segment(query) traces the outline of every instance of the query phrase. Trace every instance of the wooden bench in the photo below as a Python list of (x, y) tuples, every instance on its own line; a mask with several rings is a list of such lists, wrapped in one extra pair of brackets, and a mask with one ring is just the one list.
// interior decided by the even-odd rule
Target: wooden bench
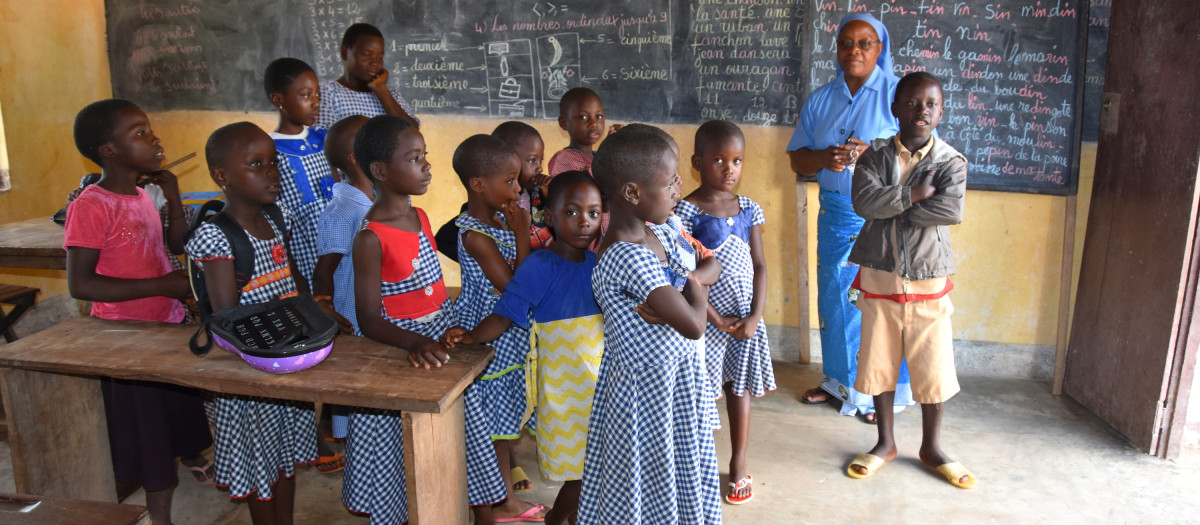
[(145, 322), (108, 321), (88, 317), (72, 319), (0, 347), (0, 387), (7, 412), (14, 477), (19, 492), (86, 500), (116, 501), (99, 376), (162, 382), (227, 393), (403, 411), (403, 429), (410, 521), (413, 525), (468, 523), (464, 426), (462, 392), (490, 361), (493, 350), (482, 345), (455, 350), (448, 365), (428, 371), (409, 366), (404, 351), (363, 338), (339, 335), (328, 359), (307, 371), (284, 375), (270, 375), (251, 368), (234, 355), (216, 348), (205, 358), (194, 357), (186, 348), (194, 327)]
[(149, 512), (145, 507), (134, 505), (52, 498), (14, 494), (0, 493), (0, 523), (11, 525), (77, 524), (84, 523), (98, 525), (141, 525), (151, 523)]
[(36, 297), (40, 290), (36, 288), (4, 284), (0, 284), (0, 303), (13, 305), (14, 306), (7, 314), (0, 310), (0, 332), (8, 343), (19, 339), (11, 329), (24, 313), (36, 304)]

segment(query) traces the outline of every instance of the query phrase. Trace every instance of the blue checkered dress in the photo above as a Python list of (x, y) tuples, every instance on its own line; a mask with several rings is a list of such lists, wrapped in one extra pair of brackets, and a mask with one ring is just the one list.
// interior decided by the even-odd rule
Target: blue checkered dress
[(636, 524), (672, 524), (705, 525), (721, 523), (719, 473), (709, 419), (715, 408), (698, 342), (685, 338), (669, 326), (646, 324), (634, 310), (654, 290), (670, 284), (655, 254), (645, 247), (617, 241), (604, 252), (592, 277), (592, 289), (605, 317), (605, 350), (598, 377), (589, 432), (578, 518), (579, 525)]
[[(408, 520), (401, 412), (397, 411), (353, 408), (350, 415), (346, 466), (343, 481), (343, 503), (352, 511), (370, 514), (372, 524), (399, 524)], [(486, 424), (475, 387), (468, 387), (464, 393), (466, 446), (468, 477), (468, 500), (470, 505), (489, 505), (504, 500), (506, 493), (493, 448), (486, 432)], [(419, 236), (420, 250), (413, 274), (401, 282), (381, 282), (381, 296), (388, 296), (425, 288), (442, 280), (441, 268), (430, 239), (422, 232)], [(448, 299), (438, 313), (418, 319), (385, 318), (398, 327), (431, 338), (437, 338), (457, 322), (452, 303)]]
[[(683, 222), (685, 230), (713, 252), (723, 268), (720, 277), (709, 292), (709, 301), (722, 316), (744, 317), (749, 315), (754, 297), (754, 270), (748, 243), (752, 227), (764, 224), (765, 220), (760, 206), (748, 197), (739, 196), (740, 213), (732, 217), (716, 217), (705, 213), (692, 203), (682, 199), (676, 206), (675, 213)], [(757, 398), (776, 387), (764, 320), (760, 319), (753, 338), (739, 340), (709, 324), (705, 333), (707, 368), (718, 398), (723, 393), (722, 385), (732, 382), (731, 389), (737, 396), (747, 391)]]
[[(385, 111), (382, 104), (373, 92), (357, 92), (346, 87), (336, 80), (330, 80), (321, 84), (321, 101), (316, 126), (327, 129), (338, 121), (350, 116), (360, 115), (370, 117), (384, 115)], [(396, 88), (389, 88), (389, 92), (402, 108), (419, 123), (421, 121), (406, 100)]]
[[(278, 400), (263, 397), (215, 394), (214, 405), (215, 418), (214, 449), (216, 483), (229, 489), (229, 497), (242, 498), (254, 492), (259, 500), (270, 500), (280, 472), (289, 477), (294, 475), (293, 464), (311, 462), (317, 459), (315, 421), (312, 403)], [(232, 253), (227, 240), (217, 226), (204, 223), (184, 247), (187, 254), (197, 262), (232, 258)], [(268, 240), (259, 239), (246, 232), (254, 249), (254, 278), (287, 272), (288, 262), (286, 255), (278, 259), (272, 253), (282, 253), (282, 247), (278, 242), (284, 235), (271, 224), (276, 238)], [(289, 276), (250, 290), (244, 290), (240, 297), (240, 305), (255, 304), (296, 293), (295, 283)]]
[(293, 219), (290, 243), (290, 248), (298, 269), (304, 278), (311, 283), (313, 270), (318, 257), (317, 242), (319, 217), (332, 196), (333, 177), (331, 168), (324, 154), (324, 145), (326, 130), (306, 127), (301, 134), (295, 135), (270, 134), (276, 144), (281, 181), (281, 191), (278, 198), (279, 207), (289, 210)]
[[(525, 368), (526, 357), (530, 350), (528, 330), (514, 323), (505, 333), (490, 344), (495, 348), (496, 356), (476, 382), (490, 422), (491, 439), (516, 439), (527, 420)], [(459, 260), (461, 267), (462, 291), (455, 304), (462, 327), (472, 329), (491, 313), (501, 294), (486, 276), (479, 264), (462, 245), (462, 234), (469, 231), (487, 236), (492, 239), (503, 257), (510, 262), (516, 259), (516, 238), (511, 230), (494, 228), (467, 214), (462, 214), (454, 221), (460, 228), (458, 239)]]

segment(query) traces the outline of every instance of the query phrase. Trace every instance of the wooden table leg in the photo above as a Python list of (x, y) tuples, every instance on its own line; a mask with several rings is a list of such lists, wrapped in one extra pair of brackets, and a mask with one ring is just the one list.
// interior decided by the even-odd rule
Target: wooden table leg
[(403, 413), (404, 427), (404, 447), (409, 519), (410, 525), (453, 524), (468, 523), (467, 474), (465, 447), (465, 419), (463, 399), (461, 395), (443, 414), (416, 413), (408, 412)]
[(116, 491), (109, 447), (107, 427), (99, 378), (74, 376), (14, 369), (0, 369), (0, 387), (7, 419), (13, 471), (17, 492), (64, 498), (112, 502), (116, 503)]

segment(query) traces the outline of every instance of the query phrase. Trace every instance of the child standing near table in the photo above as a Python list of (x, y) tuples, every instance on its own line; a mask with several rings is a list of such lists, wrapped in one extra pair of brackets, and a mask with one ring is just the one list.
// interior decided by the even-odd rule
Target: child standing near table
[(368, 121), (367, 117), (356, 115), (340, 120), (328, 130), (325, 154), (328, 161), (340, 174), (340, 180), (333, 186), (333, 197), (321, 214), (318, 224), (318, 260), (314, 271), (313, 292), (317, 300), (331, 300), (335, 310), (352, 324), (354, 335), (363, 335), (358, 327), (354, 303), (352, 247), (355, 235), (361, 228), (365, 216), (374, 201), (374, 190), (372, 182), (355, 160), (353, 153), (355, 136), (363, 124)]
[[(202, 224), (187, 242), (186, 251), (204, 273), (207, 292), (214, 312), (240, 305), (256, 304), (309, 292), (307, 282), (300, 276), (286, 247), (287, 230), (280, 230), (264, 209), (273, 206), (282, 189), (275, 146), (269, 135), (252, 123), (240, 122), (219, 128), (209, 137), (205, 151), (211, 177), (225, 193), (226, 203), (223, 211), (243, 227), (254, 250), (254, 269), (246, 286), (238, 290), (231, 245), (219, 227), (211, 223)], [(317, 459), (313, 404), (254, 396), (217, 394), (214, 401), (216, 438), (215, 448), (217, 485), (228, 487), (230, 498), (248, 498), (250, 517), (256, 525), (293, 522), (295, 490), (294, 465), (309, 463)]]
[(527, 360), (528, 401), (537, 405), (537, 446), (540, 471), (544, 479), (563, 483), (552, 510), (545, 517), (546, 524), (564, 525), (577, 512), (586, 446), (587, 421), (603, 349), (603, 319), (591, 291), (591, 277), (597, 257), (587, 249), (598, 234), (602, 203), (599, 188), (588, 173), (574, 170), (556, 176), (549, 186), (546, 219), (557, 240), (550, 248), (533, 252), (515, 272), (491, 314), (470, 332), (455, 327), (442, 338), (447, 345), (478, 342), (486, 344), (500, 336), (513, 324), (529, 329), (536, 343)]
[(386, 48), (382, 33), (375, 26), (365, 23), (356, 23), (346, 29), (339, 50), (344, 70), (341, 78), (324, 82), (321, 86), (323, 99), (317, 125), (326, 129), (338, 121), (352, 115), (374, 116), (385, 115), (397, 116), (419, 127), (420, 121), (399, 91), (387, 85), (389, 73), (383, 62)]
[[(519, 206), (520, 187), (517, 182), (522, 167), (516, 152), (501, 140), (488, 135), (475, 135), (467, 139), (454, 151), (453, 166), (468, 194), (467, 210), (456, 219), (463, 290), (455, 302), (462, 328), (472, 329), (490, 314), (516, 269), (530, 253), (530, 213)], [(529, 420), (532, 407), (527, 406), (524, 368), (529, 346), (529, 332), (520, 326), (512, 326), (492, 344), (496, 352), (494, 359), (475, 382), (485, 408), (497, 459), (500, 465), (510, 465), (511, 441), (520, 437), (521, 430)], [(503, 471), (505, 484), (509, 491), (507, 501), (494, 510), (498, 519), (518, 518), (539, 520), (545, 515), (545, 507), (519, 500), (512, 493), (511, 471), (506, 467)]]
[[(892, 406), (901, 360), (907, 358), (914, 400), (922, 405), (923, 439), (919, 458), (957, 487), (967, 489), (975, 487), (977, 479), (960, 463), (952, 460), (939, 446), (944, 402), (959, 391), (953, 358), (951, 315), (954, 311), (948, 294), (954, 287), (948, 277), (956, 272), (948, 226), (962, 222), (967, 180), (966, 157), (933, 134), (942, 114), (943, 95), (940, 82), (931, 73), (909, 73), (898, 82), (891, 112), (899, 121), (900, 133), (890, 138), (874, 140), (859, 161), (853, 177), (852, 200), (855, 212), (866, 220), (848, 259), (861, 267), (852, 287), (862, 292), (856, 305), (862, 312), (862, 340), (855, 390), (874, 396), (875, 406)], [(896, 457), (892, 411), (878, 411), (878, 442), (870, 452), (858, 455), (845, 472), (852, 478), (865, 478)]]
[[(612, 221), (600, 247), (599, 260), (592, 277), (592, 289), (605, 318), (605, 355), (601, 364), (590, 424), (578, 520), (579, 525), (659, 523), (720, 524), (721, 520), (719, 477), (711, 425), (714, 401), (699, 342), (705, 330), (708, 291), (689, 270), (696, 267), (693, 253), (672, 229), (647, 225), (665, 225), (679, 196), (678, 161), (666, 141), (650, 132), (615, 133), (598, 149), (594, 174), (609, 200)], [(635, 309), (645, 302), (661, 317), (663, 324), (647, 324)]]
[[(566, 171), (585, 171), (591, 174), (595, 145), (600, 141), (606, 125), (604, 108), (598, 95), (589, 88), (577, 87), (566, 92), (560, 99), (558, 123), (563, 130), (567, 131), (570, 141), (569, 145), (555, 154), (548, 163), (549, 172), (551, 177)], [(620, 129), (620, 125), (614, 124), (608, 127), (607, 133), (611, 134)]]
[(688, 232), (714, 253), (722, 268), (721, 275), (710, 291), (705, 336), (705, 348), (708, 373), (719, 396), (723, 388), (729, 415), (732, 455), (730, 461), (730, 487), (724, 499), (731, 504), (748, 503), (753, 497), (751, 476), (747, 473), (746, 462), (750, 420), (750, 395), (759, 397), (776, 388), (765, 326), (762, 317), (766, 297), (766, 270), (760, 227), (765, 221), (761, 207), (755, 201), (733, 193), (741, 177), (746, 144), (741, 130), (730, 121), (708, 121), (699, 127), (695, 136), (695, 152), (691, 159), (692, 166), (700, 173), (701, 185), (676, 205), (675, 212)]
[[(80, 111), (74, 123), (74, 138), (80, 153), (103, 168), (100, 181), (88, 187), (68, 206), (64, 245), (67, 252), (67, 281), (72, 298), (92, 301), (91, 316), (104, 319), (122, 319), (180, 323), (188, 312), (179, 300), (192, 295), (187, 272), (174, 271), (164, 251), (164, 229), (158, 212), (148, 194), (137, 183), (144, 178), (161, 187), (168, 204), (167, 244), (175, 254), (181, 251), (186, 228), (176, 178), (171, 172), (160, 170), (164, 153), (145, 113), (129, 100), (111, 99), (92, 103)], [(170, 523), (172, 498), (177, 479), (176, 458), (180, 456), (201, 483), (212, 483), (212, 464), (200, 454), (213, 443), (200, 397), (195, 390), (160, 383), (103, 378), (102, 387), (112, 461), (118, 483), (140, 483), (146, 490), (146, 503), (154, 522)]]
[[(428, 218), (422, 209), (411, 206), (411, 196), (425, 194), (432, 179), (424, 138), (409, 122), (395, 116), (377, 116), (362, 125), (355, 137), (355, 161), (371, 179), (377, 198), (365, 217), (364, 225), (355, 238), (353, 250), (356, 314), (359, 329), (369, 338), (407, 350), (408, 361), (416, 367), (439, 367), (451, 358), (435, 339), (457, 322), (453, 304), (447, 296)], [(351, 410), (347, 468), (343, 488), (343, 501), (350, 510), (370, 514), (372, 524), (398, 525), (408, 520), (401, 411), (355, 408)], [(492, 505), (504, 499), (506, 492), (489, 438), (476, 386), (470, 386), (464, 391), (468, 502), (473, 508), (476, 524), (492, 524)]]

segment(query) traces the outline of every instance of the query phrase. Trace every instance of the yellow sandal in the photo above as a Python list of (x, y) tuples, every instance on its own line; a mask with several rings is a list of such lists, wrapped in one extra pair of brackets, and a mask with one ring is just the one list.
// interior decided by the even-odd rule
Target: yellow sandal
[[(952, 484), (957, 487), (964, 489), (970, 489), (976, 486), (977, 480), (965, 466), (958, 462), (952, 462), (938, 466), (935, 470), (940, 473)], [(959, 480), (964, 476), (968, 476), (968, 481), (964, 483)]]
[[(886, 461), (882, 458), (872, 454), (864, 453), (857, 456), (846, 469), (847, 476), (856, 479), (863, 479), (875, 473)], [(867, 470), (866, 474), (861, 474), (852, 467), (861, 466)]]

